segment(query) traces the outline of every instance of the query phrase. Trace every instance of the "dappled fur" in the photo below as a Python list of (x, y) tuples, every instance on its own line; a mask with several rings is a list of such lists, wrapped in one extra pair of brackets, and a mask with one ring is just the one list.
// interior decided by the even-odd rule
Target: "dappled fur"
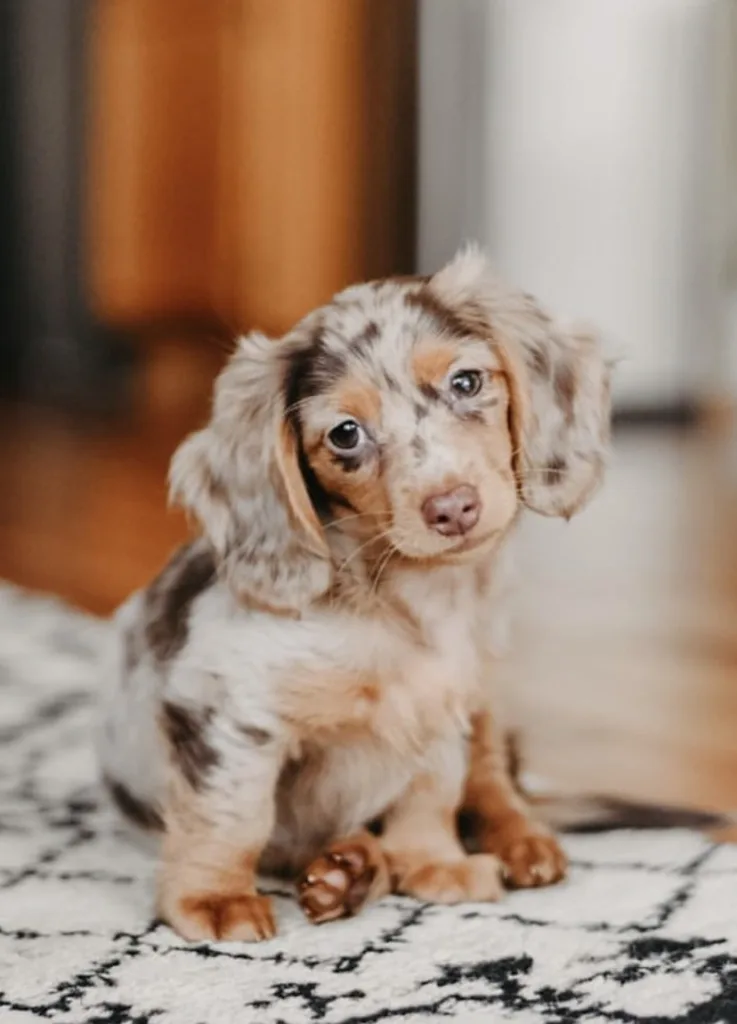
[[(171, 495), (200, 522), (203, 537), (181, 552), (146, 593), (134, 595), (118, 614), (120, 640), (106, 699), (102, 761), (120, 806), (136, 807), (138, 824), (163, 822), (158, 909), (187, 938), (265, 939), (276, 927), (270, 907), (254, 888), (257, 869), (303, 875), (299, 898), (314, 921), (338, 916), (391, 889), (438, 901), (498, 898), (502, 884), (542, 885), (560, 878), (566, 866), (556, 840), (531, 814), (511, 775), (489, 688), (501, 618), (507, 548), (522, 507), (569, 517), (585, 503), (600, 480), (608, 436), (608, 372), (593, 338), (558, 326), (530, 297), (501, 285), (477, 250), (469, 249), (430, 279), (387, 280), (348, 288), (277, 342), (258, 334), (242, 339), (217, 383), (210, 423), (183, 443), (171, 462)], [(473, 502), (451, 522), (428, 519), (428, 503), (458, 493)], [(460, 811), (474, 824), (474, 853), (464, 850), (456, 826)], [(345, 447), (345, 430), (357, 444)]]

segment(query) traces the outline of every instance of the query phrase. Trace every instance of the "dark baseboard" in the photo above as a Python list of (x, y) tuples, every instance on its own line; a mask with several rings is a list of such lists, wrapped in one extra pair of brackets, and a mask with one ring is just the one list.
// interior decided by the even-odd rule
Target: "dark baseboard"
[(669, 403), (648, 405), (642, 404), (622, 405), (614, 409), (612, 421), (615, 430), (646, 427), (653, 428), (667, 427), (690, 428), (701, 422), (704, 417), (704, 409), (698, 401), (685, 399)]

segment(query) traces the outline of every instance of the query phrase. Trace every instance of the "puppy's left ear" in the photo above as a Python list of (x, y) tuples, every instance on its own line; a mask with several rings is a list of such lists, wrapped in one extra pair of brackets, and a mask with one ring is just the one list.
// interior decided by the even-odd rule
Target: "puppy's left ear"
[(505, 286), (492, 271), (482, 251), (469, 247), (431, 279), (428, 286), (470, 332), (488, 338), (503, 363), (511, 392), (511, 422), (521, 498), (529, 508), (544, 515), (569, 518), (585, 505), (601, 481), (609, 444), (611, 411), (610, 370), (595, 337), (586, 331), (565, 330), (542, 311), (531, 296)]
[(170, 471), (171, 499), (196, 516), (218, 559), (220, 571), (240, 599), (278, 612), (299, 613), (327, 591), (333, 577), (330, 556), (319, 519), (311, 503), (300, 467), (299, 441), (285, 407), (285, 375), (291, 355), (298, 350), (299, 339), (272, 341), (259, 333), (240, 340), (239, 345), (216, 383), (212, 416), (209, 425), (187, 438), (173, 456)]

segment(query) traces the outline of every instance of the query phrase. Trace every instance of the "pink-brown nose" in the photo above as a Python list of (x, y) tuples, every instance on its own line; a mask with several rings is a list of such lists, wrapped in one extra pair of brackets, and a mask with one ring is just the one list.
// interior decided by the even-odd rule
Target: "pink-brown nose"
[(475, 526), (479, 519), (481, 507), (480, 497), (476, 488), (470, 485), (464, 484), (444, 494), (432, 495), (425, 500), (421, 509), (424, 520), (429, 527), (444, 536), (452, 537), (466, 534)]

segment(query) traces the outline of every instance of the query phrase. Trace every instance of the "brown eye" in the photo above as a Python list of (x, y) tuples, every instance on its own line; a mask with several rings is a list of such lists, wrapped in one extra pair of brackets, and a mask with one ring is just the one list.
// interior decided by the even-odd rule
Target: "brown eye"
[(342, 422), (332, 429), (327, 436), (329, 444), (333, 449), (339, 452), (354, 452), (363, 446), (366, 438), (365, 432), (361, 426), (354, 420), (349, 419)]
[(477, 395), (481, 389), (483, 382), (483, 376), (481, 372), (476, 370), (461, 370), (454, 374), (450, 382), (451, 390), (459, 397), (467, 398)]

